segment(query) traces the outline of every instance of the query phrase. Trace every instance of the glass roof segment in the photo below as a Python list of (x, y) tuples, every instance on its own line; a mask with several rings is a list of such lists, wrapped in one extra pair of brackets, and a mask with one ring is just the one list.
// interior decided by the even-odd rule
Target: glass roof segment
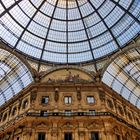
[(136, 49), (136, 48), (133, 49), (128, 51), (123, 54), (118, 56), (108, 67), (104, 73), (102, 80), (102, 81), (114, 90), (119, 94), (125, 98), (127, 100), (131, 102), (131, 103), (139, 108), (140, 108), (140, 48)]
[(0, 50), (0, 106), (6, 102), (19, 92), (33, 81), (32, 75), (31, 74), (26, 66), (14, 55), (5, 50), (1, 49)]
[(9, 44), (10, 47), (24, 54), (43, 62), (60, 63), (64, 64), (83, 63), (97, 60), (109, 55), (117, 51), (125, 46), (129, 42), (140, 34), (140, 0), (46, 0), (11, 0), (9, 3), (9, 0), (0, 0), (0, 38)]

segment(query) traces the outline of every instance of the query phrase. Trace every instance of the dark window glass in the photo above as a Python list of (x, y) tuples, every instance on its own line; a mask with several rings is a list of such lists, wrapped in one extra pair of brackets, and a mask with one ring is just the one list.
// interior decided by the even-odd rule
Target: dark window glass
[(72, 140), (72, 133), (65, 133), (64, 138), (64, 140)]
[(25, 109), (28, 105), (28, 100), (25, 100), (23, 103), (23, 104), (22, 108)]
[(18, 108), (14, 107), (12, 112), (12, 116), (14, 116), (16, 113), (17, 109)]
[(45, 140), (45, 133), (43, 132), (39, 132), (38, 135), (38, 140)]
[(132, 116), (131, 113), (128, 112), (128, 116), (130, 120), (132, 120)]
[(98, 132), (92, 132), (91, 135), (91, 140), (99, 140), (99, 136)]
[(108, 99), (107, 102), (109, 107), (112, 108), (113, 108), (113, 102), (112, 101)]
[(46, 97), (42, 97), (42, 102), (43, 104), (47, 104), (49, 101), (49, 97), (47, 95)]
[(7, 118), (7, 113), (5, 113), (3, 119), (4, 122)]
[(116, 136), (116, 140), (121, 140), (120, 135), (117, 134)]

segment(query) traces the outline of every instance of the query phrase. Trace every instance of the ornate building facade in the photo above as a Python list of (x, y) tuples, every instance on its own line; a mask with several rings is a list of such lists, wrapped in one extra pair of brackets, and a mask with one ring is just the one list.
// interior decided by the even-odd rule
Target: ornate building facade
[(72, 68), (67, 70), (62, 68), (52, 71), (50, 71), (44, 74), (39, 74), (35, 76), (35, 82), (23, 90), (13, 98), (3, 105), (0, 109), (1, 114), (0, 133), (0, 140), (140, 140), (140, 110), (118, 95), (111, 89), (101, 82), (99, 77), (78, 69)]

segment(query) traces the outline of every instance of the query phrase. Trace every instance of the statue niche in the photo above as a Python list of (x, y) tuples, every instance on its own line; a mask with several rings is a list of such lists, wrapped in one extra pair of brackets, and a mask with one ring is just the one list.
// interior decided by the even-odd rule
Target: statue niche
[(57, 88), (55, 88), (55, 92), (54, 99), (56, 103), (59, 99), (59, 89)]

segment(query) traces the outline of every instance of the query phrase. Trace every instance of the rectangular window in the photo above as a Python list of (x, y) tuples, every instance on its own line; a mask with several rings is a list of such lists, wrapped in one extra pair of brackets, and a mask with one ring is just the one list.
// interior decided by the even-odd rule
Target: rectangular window
[(87, 103), (91, 104), (95, 102), (93, 101), (95, 101), (93, 96), (87, 96)]
[(68, 96), (64, 97), (64, 103), (67, 104), (71, 104), (72, 100), (72, 97), (71, 96)]
[(121, 139), (120, 135), (116, 134), (116, 140), (121, 140)]
[(69, 133), (65, 133), (64, 136), (64, 140), (72, 140), (72, 133), (68, 132)]
[(45, 133), (43, 132), (39, 132), (38, 135), (38, 140), (45, 140)]
[(44, 96), (43, 98), (42, 96), (42, 102), (43, 104), (47, 104), (49, 101), (49, 97), (48, 96)]
[(99, 136), (98, 132), (91, 132), (91, 140), (99, 140)]

